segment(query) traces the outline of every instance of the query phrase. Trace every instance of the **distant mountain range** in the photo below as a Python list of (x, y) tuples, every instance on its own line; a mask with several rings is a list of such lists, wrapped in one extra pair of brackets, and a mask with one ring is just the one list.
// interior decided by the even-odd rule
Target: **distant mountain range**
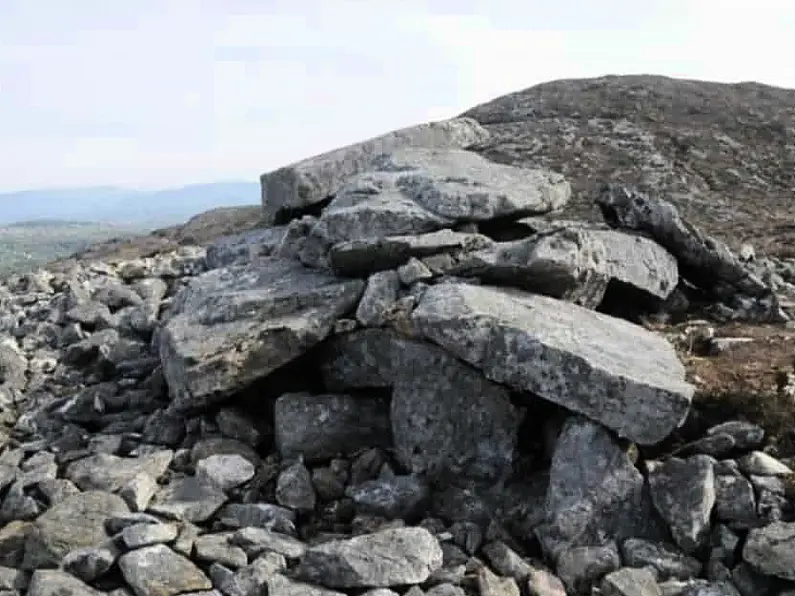
[(194, 215), (217, 207), (251, 205), (260, 203), (260, 187), (258, 182), (220, 182), (204, 184), (196, 184), (175, 188), (151, 191), (133, 190), (114, 187), (97, 187), (25, 190), (16, 192), (0, 193), (0, 226), (23, 223), (66, 222), (90, 222), (152, 229), (182, 223)]

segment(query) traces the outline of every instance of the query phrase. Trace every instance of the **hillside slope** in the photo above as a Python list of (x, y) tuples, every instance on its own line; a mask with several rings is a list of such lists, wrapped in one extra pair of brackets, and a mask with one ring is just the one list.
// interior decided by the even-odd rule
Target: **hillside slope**
[(22, 222), (4, 226), (0, 224), (0, 276), (12, 272), (29, 270), (45, 264), (55, 259), (81, 251), (87, 250), (91, 246), (121, 237), (144, 234), (149, 231), (139, 227), (89, 222), (78, 222), (47, 219)]
[(206, 184), (195, 184), (182, 187), (151, 191), (145, 191), (108, 187), (99, 187), (64, 189), (38, 189), (7, 193), (0, 193), (0, 225), (29, 220), (49, 219), (134, 225), (151, 229), (179, 224), (198, 213), (219, 207), (230, 207), (246, 205), (257, 202), (259, 198), (259, 185), (255, 182), (219, 182)]
[(575, 196), (567, 215), (600, 220), (590, 194), (595, 185), (608, 180), (632, 184), (663, 193), (679, 207), (682, 214), (704, 230), (735, 245), (748, 240), (764, 251), (787, 252), (795, 237), (795, 91), (753, 83), (725, 84), (640, 75), (553, 81), (500, 97), (466, 111), (463, 115), (475, 118), (493, 134), (491, 141), (475, 149), (493, 160), (517, 165), (542, 166), (563, 173), (572, 182)]

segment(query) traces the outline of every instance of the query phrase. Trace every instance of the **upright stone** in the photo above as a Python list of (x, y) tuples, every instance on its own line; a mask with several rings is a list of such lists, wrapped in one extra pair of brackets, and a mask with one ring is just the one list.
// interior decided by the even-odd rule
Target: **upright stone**
[(621, 540), (640, 537), (655, 538), (664, 536), (662, 525), (655, 523), (651, 499), (644, 485), (644, 478), (611, 434), (603, 427), (579, 416), (572, 416), (564, 424), (555, 447), (546, 499), (546, 519), (536, 532), (545, 551), (555, 560), (566, 549), (584, 546), (602, 546), (606, 540)]

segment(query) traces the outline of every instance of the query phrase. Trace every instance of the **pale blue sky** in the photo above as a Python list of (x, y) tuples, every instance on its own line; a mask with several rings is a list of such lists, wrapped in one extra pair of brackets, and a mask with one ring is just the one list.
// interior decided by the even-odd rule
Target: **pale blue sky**
[(795, 89), (795, 3), (790, 0), (659, 0), (286, 0), (0, 0), (0, 190), (55, 186), (106, 185), (158, 187), (224, 179), (256, 180), (260, 173), (316, 153), (414, 123), (452, 116), (478, 103), (546, 80), (614, 74), (649, 73), (732, 82), (748, 79)]

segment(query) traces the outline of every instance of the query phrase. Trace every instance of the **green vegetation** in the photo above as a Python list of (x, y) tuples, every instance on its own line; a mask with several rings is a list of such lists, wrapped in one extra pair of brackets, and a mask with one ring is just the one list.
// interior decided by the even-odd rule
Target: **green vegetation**
[(58, 220), (37, 220), (17, 223), (0, 227), (0, 276), (33, 269), (57, 258), (66, 257), (76, 252), (83, 250), (92, 244), (148, 231), (134, 226), (123, 226), (101, 223), (64, 221)]

